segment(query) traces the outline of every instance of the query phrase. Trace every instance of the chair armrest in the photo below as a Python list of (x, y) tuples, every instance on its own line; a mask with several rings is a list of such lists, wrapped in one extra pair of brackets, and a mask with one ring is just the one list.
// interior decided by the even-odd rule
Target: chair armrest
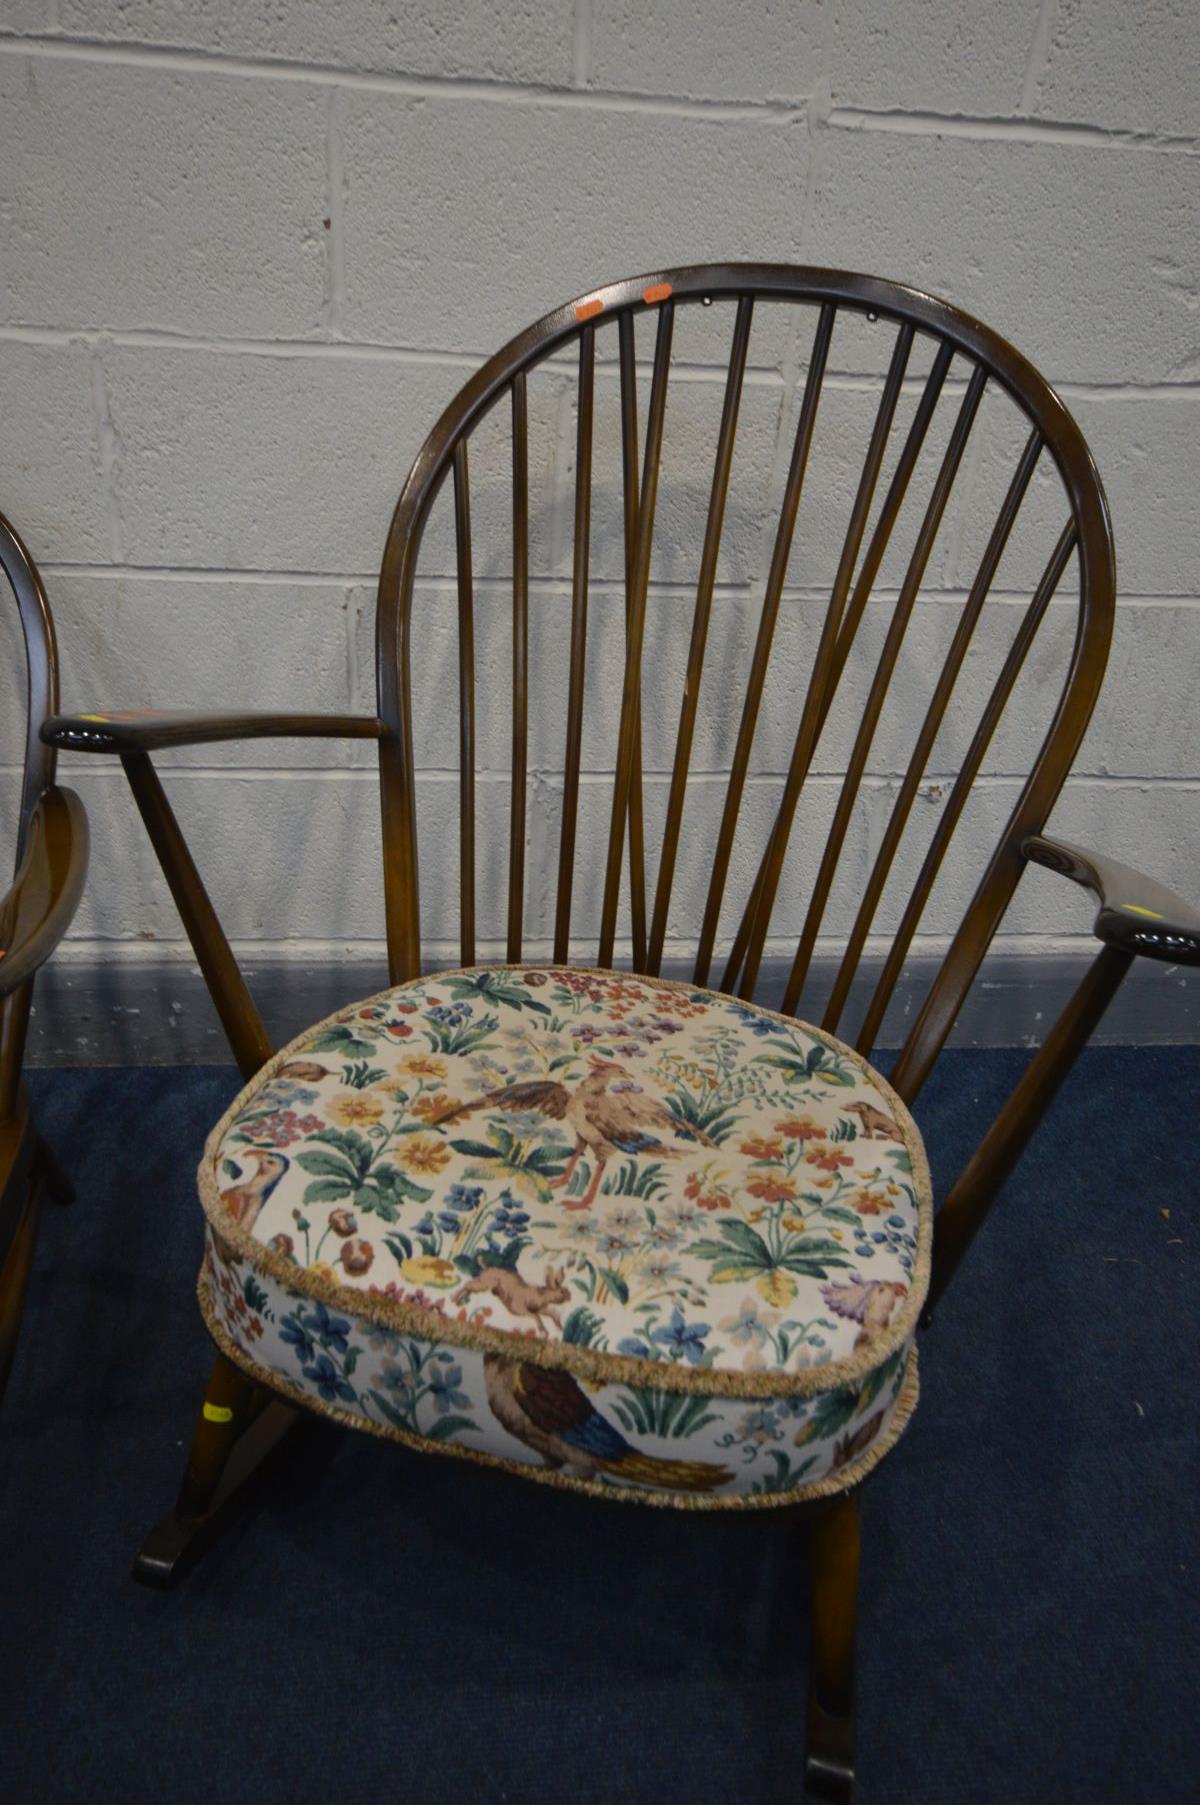
[(1033, 835), (1022, 843), (1022, 853), (1029, 860), (1052, 870), (1091, 890), (1101, 905), (1092, 930), (1100, 940), (1127, 952), (1179, 964), (1200, 965), (1200, 912), (1182, 898), (1123, 864), (1067, 843)]
[(89, 831), (84, 807), (73, 791), (54, 786), (42, 793), (30, 819), (25, 851), (11, 889), (0, 904), (0, 997), (8, 996), (34, 975), (62, 939), (75, 913), (82, 892), (88, 861)]
[(209, 714), (187, 711), (117, 711), (51, 717), (41, 726), (41, 739), (59, 749), (121, 754), (153, 751), (201, 743), (271, 737), (378, 738), (384, 733), (383, 723), (371, 716), (250, 713)]

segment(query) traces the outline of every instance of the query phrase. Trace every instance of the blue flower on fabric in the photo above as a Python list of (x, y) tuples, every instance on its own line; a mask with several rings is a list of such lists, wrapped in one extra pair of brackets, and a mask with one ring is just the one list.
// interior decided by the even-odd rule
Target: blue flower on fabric
[(635, 1337), (626, 1337), (619, 1342), (617, 1351), (621, 1354), (638, 1358), (650, 1358), (651, 1350), (646, 1342)]
[(287, 1315), (282, 1320), (280, 1326), (281, 1340), (287, 1345), (296, 1349), (298, 1359), (302, 1364), (313, 1359), (316, 1352), (315, 1344), (307, 1328), (297, 1315)]
[(343, 1356), (349, 1351), (348, 1337), (351, 1325), (348, 1320), (331, 1314), (323, 1302), (317, 1302), (303, 1320), (306, 1327), (318, 1340), (322, 1348), (331, 1349)]
[(448, 1211), (469, 1212), (477, 1208), (484, 1196), (484, 1188), (479, 1185), (467, 1185), (460, 1183), (453, 1183), (449, 1188), (443, 1200), (443, 1208)]
[(529, 1214), (518, 1207), (501, 1203), (497, 1208), (490, 1225), (491, 1232), (502, 1234), (509, 1238), (519, 1235), (531, 1220)]
[(443, 1415), (453, 1408), (463, 1408), (469, 1405), (469, 1397), (462, 1387), (463, 1371), (456, 1362), (439, 1367), (430, 1377), (429, 1388), (439, 1415)]
[(340, 1374), (327, 1354), (319, 1353), (314, 1362), (303, 1368), (303, 1376), (317, 1386), (323, 1401), (332, 1403), (338, 1399), (348, 1402), (355, 1402), (355, 1391)]
[(729, 1010), (751, 1033), (760, 1038), (766, 1037), (777, 1031), (777, 1024), (742, 1005), (734, 1004), (729, 1006)]
[(467, 1003), (459, 1003), (451, 1005), (440, 1005), (430, 1008), (428, 1012), (430, 1019), (448, 1028), (460, 1025), (471, 1019), (471, 1006)]
[(705, 1356), (704, 1339), (710, 1331), (710, 1325), (704, 1323), (686, 1324), (681, 1310), (675, 1307), (670, 1324), (652, 1330), (651, 1339), (667, 1350), (673, 1359), (685, 1358), (689, 1363), (696, 1364)]

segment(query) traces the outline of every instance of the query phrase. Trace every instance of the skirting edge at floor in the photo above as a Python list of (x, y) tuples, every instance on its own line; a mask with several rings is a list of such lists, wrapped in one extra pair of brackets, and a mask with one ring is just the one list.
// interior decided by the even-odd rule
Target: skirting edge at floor
[[(161, 961), (59, 962), (40, 974), (30, 1026), (29, 1061), (41, 1065), (220, 1064), (229, 1060), (228, 1046), (198, 970), (189, 964)], [(970, 1046), (1018, 1046), (1039, 1044), (1094, 956), (1090, 947), (1074, 955), (1022, 956), (1002, 952), (990, 959), (967, 998), (949, 1044)], [(280, 1046), (317, 1020), (386, 986), (387, 971), (380, 960), (296, 961), (276, 957), (246, 964), (246, 976), (274, 1044)], [(1175, 1044), (1200, 1042), (1200, 982), (1189, 983), (1186, 969), (1144, 960), (1130, 974), (1093, 1039), (1099, 1044)], [(900, 1046), (940, 962), (931, 955), (908, 961), (877, 1042), (882, 1047)], [(838, 1031), (851, 1038), (871, 993), (882, 961), (865, 958)], [(836, 970), (836, 959), (816, 960), (801, 1014), (818, 1022)], [(764, 960), (755, 1000), (776, 1007), (787, 979), (788, 961)], [(663, 976), (688, 979), (691, 971), (678, 962), (665, 961)]]

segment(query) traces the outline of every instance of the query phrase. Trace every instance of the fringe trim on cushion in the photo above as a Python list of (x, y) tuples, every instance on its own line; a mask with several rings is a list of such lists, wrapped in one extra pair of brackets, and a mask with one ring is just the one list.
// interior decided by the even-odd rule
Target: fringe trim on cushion
[[(752, 1005), (756, 1012), (791, 1028), (799, 1026), (856, 1065), (893, 1109), (910, 1159), (919, 1212), (916, 1258), (909, 1292), (882, 1335), (842, 1360), (794, 1371), (703, 1369), (611, 1353), (541, 1338), (534, 1329), (522, 1332), (460, 1322), (429, 1309), (330, 1280), (271, 1250), (231, 1219), (222, 1205), (216, 1179), (217, 1159), (226, 1134), (249, 1100), (322, 1029), (340, 1023), (350, 1011), (383, 1001), (406, 988), (459, 974), (447, 971), (412, 980), (346, 1006), (307, 1029), (265, 1063), (234, 1100), (208, 1137), (197, 1175), (201, 1204), (219, 1243), (286, 1288), (382, 1326), (427, 1339), (526, 1360), (593, 1380), (667, 1391), (750, 1398), (814, 1395), (858, 1384), (910, 1338), (920, 1316), (930, 1281), (933, 1212), (930, 1174), (922, 1139), (903, 1100), (860, 1054), (831, 1035), (796, 1018)], [(696, 985), (633, 974), (637, 982), (665, 990), (703, 994), (728, 1005), (730, 997)], [(463, 973), (568, 969), (554, 964), (461, 967)], [(569, 969), (611, 978), (613, 972), (573, 965)]]
[(816, 1482), (779, 1492), (725, 1497), (606, 1485), (456, 1443), (438, 1442), (392, 1425), (375, 1423), (368, 1418), (313, 1397), (289, 1379), (261, 1365), (230, 1338), (213, 1309), (207, 1272), (202, 1271), (196, 1290), (206, 1327), (221, 1353), (261, 1385), (305, 1409), (350, 1428), (404, 1444), (419, 1452), (447, 1455), (563, 1489), (610, 1501), (684, 1510), (763, 1510), (831, 1498), (852, 1490), (870, 1474), (904, 1433), (920, 1400), (918, 1358), (916, 1344), (910, 1350), (904, 1381), (886, 1426), (859, 1458)]

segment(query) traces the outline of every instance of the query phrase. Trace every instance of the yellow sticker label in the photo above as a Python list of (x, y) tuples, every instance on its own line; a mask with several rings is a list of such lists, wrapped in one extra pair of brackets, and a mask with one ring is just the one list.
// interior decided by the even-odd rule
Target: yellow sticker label
[(204, 1402), (202, 1414), (206, 1421), (217, 1423), (229, 1423), (233, 1418), (233, 1410), (229, 1407), (217, 1405), (209, 1402)]
[(1161, 920), (1166, 919), (1161, 913), (1137, 904), (1126, 903), (1121, 906), (1127, 911), (1155, 920)]

